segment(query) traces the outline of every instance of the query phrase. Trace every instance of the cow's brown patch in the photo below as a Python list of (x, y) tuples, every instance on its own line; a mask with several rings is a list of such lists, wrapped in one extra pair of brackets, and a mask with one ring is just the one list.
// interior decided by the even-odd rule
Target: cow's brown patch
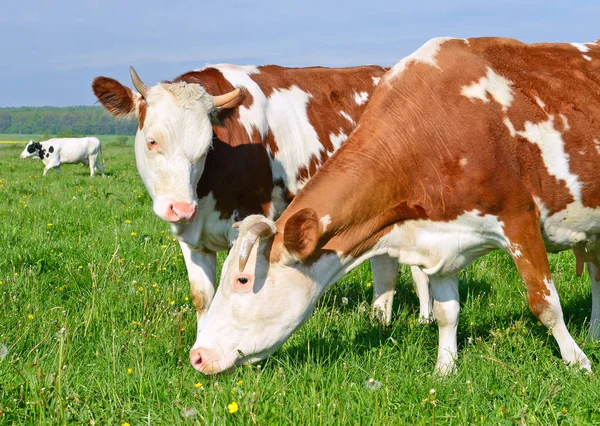
[(145, 121), (147, 110), (148, 105), (146, 101), (145, 100), (141, 100), (138, 104), (138, 118), (139, 124), (138, 128), (141, 130), (143, 128)]
[(190, 279), (190, 294), (197, 313), (202, 313), (207, 307), (206, 295), (201, 289), (200, 291), (201, 286)]

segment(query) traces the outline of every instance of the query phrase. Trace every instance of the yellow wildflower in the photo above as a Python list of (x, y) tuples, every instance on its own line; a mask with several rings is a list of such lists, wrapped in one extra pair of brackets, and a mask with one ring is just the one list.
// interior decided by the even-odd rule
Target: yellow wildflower
[(127, 224), (130, 224), (131, 222), (131, 220), (125, 220), (126, 225)]
[(132, 374), (133, 371), (132, 368), (128, 368), (127, 370), (127, 374)]
[(195, 383), (194, 386), (196, 389), (200, 389), (203, 388), (202, 384), (200, 383)]
[(33, 320), (34, 319), (34, 315), (33, 314), (29, 314), (28, 317), (29, 320)]
[(135, 236), (138, 234), (135, 232), (131, 232), (130, 234), (131, 236)]
[(230, 414), (232, 414), (238, 411), (239, 407), (237, 403), (237, 402), (234, 401), (227, 405), (228, 410)]
[(243, 384), (243, 380), (240, 380), (236, 382), (235, 385), (237, 386), (241, 386)]

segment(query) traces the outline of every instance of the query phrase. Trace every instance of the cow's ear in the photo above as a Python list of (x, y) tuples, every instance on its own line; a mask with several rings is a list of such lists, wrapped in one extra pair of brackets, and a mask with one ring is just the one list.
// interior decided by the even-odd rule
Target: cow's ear
[(244, 88), (233, 99), (221, 106), (216, 108), (212, 112), (212, 116), (213, 132), (221, 141), (231, 145), (238, 145), (244, 143), (249, 143), (250, 139), (245, 128), (238, 119), (238, 107), (243, 104), (246, 98)]
[(317, 247), (320, 233), (319, 225), (320, 223), (314, 210), (309, 208), (305, 208), (296, 213), (290, 218), (287, 221), (284, 228), (284, 246), (290, 255), (294, 256), (301, 261), (305, 260), (314, 252)]
[(110, 114), (118, 118), (122, 118), (138, 114), (138, 104), (144, 102), (141, 96), (112, 78), (102, 77), (96, 77), (92, 84), (92, 88), (99, 101)]

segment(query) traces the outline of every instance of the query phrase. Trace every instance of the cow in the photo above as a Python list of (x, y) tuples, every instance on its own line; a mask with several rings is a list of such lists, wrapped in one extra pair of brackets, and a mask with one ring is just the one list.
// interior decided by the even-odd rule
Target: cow
[(101, 157), (101, 145), (99, 139), (95, 137), (85, 137), (81, 138), (53, 138), (46, 141), (39, 142), (29, 141), (20, 155), (21, 158), (40, 158), (45, 165), (43, 176), (46, 176), (49, 169), (54, 169), (60, 174), (60, 164), (82, 163), (86, 168), (89, 164), (91, 177), (95, 176), (95, 168), (99, 168), (98, 169), (104, 178), (104, 171), (101, 162), (97, 161), (99, 154)]
[[(131, 67), (132, 82), (138, 93), (110, 78), (97, 76), (92, 85), (93, 91), (106, 110), (116, 117), (136, 116), (139, 121), (135, 142), (135, 153), (138, 170), (153, 201), (153, 211), (170, 224), (172, 233), (179, 241), (189, 276), (191, 296), (196, 309), (198, 333), (216, 287), (216, 252), (229, 250), (238, 233), (232, 225), (249, 215), (259, 213), (273, 219), (279, 215), (324, 161), (338, 149), (354, 129), (372, 93), (386, 69), (378, 66), (362, 66), (346, 68), (288, 68), (272, 65), (254, 67), (220, 64), (185, 73), (171, 81), (148, 87)], [(390, 322), (398, 262), (386, 255), (371, 259), (374, 276), (374, 311), (384, 323)], [(421, 301), (420, 314), (423, 322), (432, 316), (427, 277), (416, 266), (413, 271), (415, 286)]]
[(546, 254), (574, 248), (578, 257), (578, 273), (587, 261), (594, 295), (590, 334), (599, 337), (600, 196), (600, 48), (598, 42), (582, 44), (539, 43), (530, 45), (506, 38), (432, 39), (389, 70), (378, 85), (359, 124), (347, 141), (301, 190), (277, 221), (260, 215), (249, 216), (239, 224), (239, 236), (224, 263), (219, 286), (189, 359), (194, 367), (207, 375), (259, 360), (274, 352), (311, 314), (318, 299), (331, 284), (368, 258), (387, 254), (403, 264), (418, 265), (428, 275), (439, 332), (439, 345), (435, 373), (442, 375), (455, 371), (459, 307), (458, 272), (491, 250), (499, 249), (509, 253), (524, 281), (531, 311), (553, 333), (564, 361), (591, 371), (590, 361), (568, 332)]

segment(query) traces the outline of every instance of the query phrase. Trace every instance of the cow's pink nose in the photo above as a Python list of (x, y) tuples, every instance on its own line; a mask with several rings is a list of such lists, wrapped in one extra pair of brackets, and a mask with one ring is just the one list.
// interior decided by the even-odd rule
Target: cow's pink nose
[(197, 370), (204, 374), (213, 374), (220, 371), (219, 364), (215, 357), (209, 349), (200, 347), (196, 347), (198, 348), (193, 348), (190, 352), (190, 361), (193, 367)]
[(171, 203), (167, 206), (167, 217), (169, 221), (174, 222), (191, 222), (194, 218), (196, 214), (197, 210), (197, 205), (181, 202), (177, 202)]
[(201, 348), (195, 348), (190, 351), (190, 361), (193, 367), (197, 370), (202, 372), (202, 362), (203, 358), (201, 352)]

